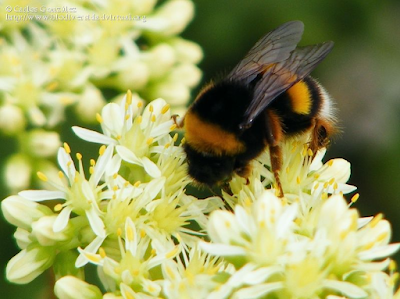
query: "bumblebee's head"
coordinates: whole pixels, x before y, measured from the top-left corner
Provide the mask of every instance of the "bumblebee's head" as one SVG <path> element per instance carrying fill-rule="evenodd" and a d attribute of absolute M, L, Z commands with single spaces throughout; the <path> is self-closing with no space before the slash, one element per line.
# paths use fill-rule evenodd
<path fill-rule="evenodd" d="M 186 144 L 185 149 L 187 155 L 187 159 L 189 167 L 188 172 L 191 177 L 199 183 L 212 187 L 216 184 L 231 178 L 234 168 L 234 158 L 227 156 L 218 156 L 203 152 L 199 152 L 192 148 L 190 145 Z"/>

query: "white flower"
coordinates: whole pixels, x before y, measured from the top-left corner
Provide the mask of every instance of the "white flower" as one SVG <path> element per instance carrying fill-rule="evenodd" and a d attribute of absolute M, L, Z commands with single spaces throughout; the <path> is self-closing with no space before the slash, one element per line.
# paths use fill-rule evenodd
<path fill-rule="evenodd" d="M 165 245 L 160 246 L 157 240 L 152 240 L 138 232 L 134 222 L 128 217 L 125 222 L 124 235 L 118 236 L 121 254 L 117 260 L 107 256 L 105 249 L 100 249 L 99 253 L 94 253 L 80 249 L 81 254 L 89 262 L 99 266 L 102 273 L 102 278 L 111 289 L 119 288 L 122 293 L 132 294 L 141 291 L 152 296 L 157 296 L 161 290 L 160 286 L 152 281 L 152 275 L 150 270 L 163 263 L 166 259 L 170 259 L 176 256 L 179 252 L 179 247 L 175 246 L 171 243 L 166 248 Z M 147 253 L 152 250 L 152 255 Z"/>
<path fill-rule="evenodd" d="M 67 225 L 72 211 L 78 215 L 86 215 L 91 227 L 97 236 L 105 237 L 105 231 L 104 224 L 101 218 L 102 213 L 99 207 L 100 202 L 110 196 L 108 191 L 103 191 L 104 186 L 99 184 L 112 157 L 113 147 L 103 148 L 100 151 L 100 156 L 97 162 L 91 168 L 91 177 L 87 180 L 84 173 L 80 154 L 76 155 L 79 161 L 79 170 L 76 169 L 72 160 L 69 147 L 66 145 L 58 150 L 58 160 L 64 174 L 60 173 L 60 182 L 52 181 L 48 182 L 58 191 L 38 190 L 23 191 L 18 194 L 27 199 L 40 202 L 45 200 L 62 199 L 66 202 L 55 207 L 60 212 L 53 226 L 54 232 L 61 232 Z M 41 174 L 42 178 L 47 182 L 48 178 Z M 68 182 L 63 181 L 64 175 L 68 178 Z"/>
<path fill-rule="evenodd" d="M 321 149 L 316 153 L 312 153 L 308 146 L 309 135 L 305 135 L 290 139 L 283 143 L 282 148 L 282 165 L 280 173 L 280 179 L 285 196 L 292 200 L 300 194 L 304 193 L 308 194 L 313 193 L 323 193 L 336 194 L 341 192 L 345 194 L 355 191 L 356 187 L 346 184 L 350 176 L 350 163 L 340 158 L 330 160 L 325 163 L 321 163 L 326 151 L 325 147 Z M 273 173 L 263 166 L 259 171 L 261 176 L 265 176 L 264 185 L 270 185 L 274 180 Z M 261 165 L 270 165 L 269 155 L 264 154 L 257 159 Z"/>
<path fill-rule="evenodd" d="M 221 260 L 201 252 L 197 247 L 192 247 L 188 253 L 182 251 L 182 258 L 178 258 L 176 261 L 171 259 L 166 260 L 162 265 L 163 277 L 163 290 L 167 298 L 173 299 L 186 298 L 209 298 L 209 294 L 220 286 L 221 283 L 218 279 L 223 281 L 223 277 L 227 275 L 225 271 L 229 271 Z"/>
<path fill-rule="evenodd" d="M 157 178 L 161 176 L 161 171 L 154 161 L 148 158 L 154 150 L 159 151 L 158 147 L 170 145 L 174 140 L 168 134 L 176 127 L 170 117 L 169 106 L 161 99 L 155 100 L 146 107 L 142 115 L 135 117 L 138 109 L 142 106 L 141 102 L 136 102 L 132 101 L 132 94 L 129 92 L 119 106 L 113 103 L 107 105 L 102 109 L 101 123 L 104 134 L 102 134 L 78 127 L 73 127 L 74 132 L 81 138 L 91 142 L 110 144 L 116 145 L 116 150 L 121 159 L 130 164 L 141 166 L 148 175 L 153 178 Z"/>
<path fill-rule="evenodd" d="M 200 243 L 204 251 L 217 256 L 221 256 L 234 265 L 238 271 L 216 292 L 215 298 L 258 298 L 272 293 L 277 298 L 313 298 L 317 296 L 341 294 L 351 298 L 363 298 L 371 294 L 387 292 L 393 294 L 393 289 L 388 284 L 385 289 L 380 283 L 372 287 L 362 277 L 374 277 L 378 272 L 385 276 L 385 270 L 389 264 L 387 257 L 399 250 L 400 244 L 389 244 L 391 232 L 387 221 L 378 216 L 370 222 L 360 219 L 356 210 L 350 209 L 341 196 L 335 195 L 325 200 L 320 198 L 322 205 L 317 206 L 314 214 L 309 212 L 308 217 L 315 220 L 314 230 L 304 229 L 302 225 L 310 226 L 308 222 L 302 220 L 300 207 L 307 198 L 300 198 L 298 203 L 288 204 L 266 191 L 262 196 L 244 207 L 237 205 L 233 213 L 225 211 L 216 211 L 211 214 L 208 230 L 212 243 Z"/>

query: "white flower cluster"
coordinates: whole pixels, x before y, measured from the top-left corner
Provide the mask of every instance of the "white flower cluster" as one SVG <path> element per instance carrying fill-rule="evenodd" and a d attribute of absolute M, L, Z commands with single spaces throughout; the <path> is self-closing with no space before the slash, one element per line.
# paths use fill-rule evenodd
<path fill-rule="evenodd" d="M 125 293 L 140 292 L 150 295 L 160 294 L 161 286 L 155 282 L 162 274 L 161 265 L 167 260 L 172 260 L 180 253 L 195 247 L 206 226 L 208 213 L 223 206 L 222 200 L 216 197 L 200 201 L 193 197 L 185 194 L 184 189 L 189 182 L 186 171 L 185 156 L 181 146 L 175 145 L 178 136 L 171 137 L 170 132 L 176 128 L 171 118 L 170 105 L 160 99 L 154 101 L 143 110 L 143 104 L 129 92 L 120 105 L 112 103 L 105 106 L 98 117 L 103 128 L 103 134 L 76 127 L 75 132 L 86 140 L 105 144 L 100 147 L 97 161 L 91 159 L 88 174 L 85 173 L 82 155 L 76 153 L 77 167 L 71 156 L 71 148 L 66 144 L 58 150 L 58 161 L 62 170 L 57 177 L 50 177 L 38 172 L 39 177 L 49 185 L 49 190 L 29 190 L 20 192 L 18 196 L 10 196 L 2 202 L 3 214 L 8 221 L 18 227 L 15 237 L 22 251 L 11 260 L 7 267 L 7 279 L 17 283 L 28 283 L 52 265 L 58 278 L 71 275 L 82 277 L 82 267 L 89 262 L 98 265 L 102 281 L 107 290 Z M 52 209 L 40 202 L 52 200 Z M 63 285 L 60 281 L 57 285 L 56 292 L 62 292 Z M 196 223 L 199 229 L 193 230 L 188 223 Z M 62 282 L 74 280 L 73 278 L 64 278 Z M 70 293 L 75 289 L 66 288 Z"/>
<path fill-rule="evenodd" d="M 202 73 L 196 65 L 202 58 L 202 50 L 198 45 L 178 36 L 184 29 L 193 17 L 194 5 L 190 0 L 172 0 L 160 2 L 156 0 L 110 1 L 57 1 L 39 0 L 27 2 L 22 0 L 13 1 L 5 0 L 1 6 L 7 11 L 0 16 L 0 64 L 0 133 L 17 139 L 19 153 L 10 157 L 6 167 L 6 183 L 13 193 L 29 187 L 32 174 L 39 169 L 50 168 L 48 157 L 54 157 L 60 144 L 58 133 L 49 131 L 64 121 L 66 108 L 73 107 L 72 111 L 85 122 L 94 122 L 96 113 L 100 111 L 107 101 L 120 99 L 127 89 L 132 89 L 139 97 L 150 99 L 162 97 L 168 101 L 175 113 L 181 112 L 190 97 L 190 90 L 200 82 Z M 35 153 L 25 149 L 38 148 L 29 142 L 37 137 L 45 142 Z M 11 179 L 18 176 L 19 180 Z"/>
<path fill-rule="evenodd" d="M 175 127 L 170 111 L 170 105 L 158 98 L 144 108 L 141 100 L 128 92 L 120 104 L 111 103 L 105 106 L 97 118 L 101 123 L 103 134 L 74 126 L 74 132 L 84 140 L 101 144 L 97 160 L 91 159 L 86 172 L 82 154 L 76 154 L 76 164 L 67 143 L 58 150 L 58 160 L 61 170 L 58 176 L 51 177 L 39 172 L 38 177 L 49 185 L 49 190 L 28 190 L 7 198 L 2 203 L 2 210 L 6 220 L 17 227 L 15 237 L 21 252 L 11 259 L 6 268 L 7 279 L 16 283 L 28 283 L 49 268 L 53 268 L 56 277 L 55 294 L 60 298 L 283 298 L 400 298 L 400 293 L 395 288 L 398 278 L 395 263 L 389 258 L 399 249 L 400 244 L 390 244 L 391 226 L 381 215 L 363 218 L 343 199 L 343 193 L 354 191 L 355 187 L 345 184 L 350 175 L 350 164 L 342 159 L 334 159 L 322 164 L 324 150 L 314 155 L 306 149 L 306 136 L 286 143 L 283 149 L 285 163 L 281 176 L 286 197 L 280 199 L 274 195 L 273 176 L 269 170 L 269 159 L 267 153 L 254 162 L 249 184 L 236 175 L 230 183 L 231 193 L 223 192 L 223 200 L 218 196 L 200 200 L 186 193 L 186 186 L 190 183 L 183 148 L 171 134 Z M 85 282 L 83 270 L 88 263 L 96 266 L 102 287 Z M 50 200 L 48 205 L 40 203 Z"/>

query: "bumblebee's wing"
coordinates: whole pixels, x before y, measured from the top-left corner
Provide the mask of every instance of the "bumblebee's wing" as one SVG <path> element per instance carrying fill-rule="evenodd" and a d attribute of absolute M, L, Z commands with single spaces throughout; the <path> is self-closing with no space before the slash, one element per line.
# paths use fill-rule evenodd
<path fill-rule="evenodd" d="M 280 26 L 267 34 L 256 43 L 250 50 L 245 57 L 230 73 L 227 77 L 230 79 L 242 81 L 246 84 L 250 83 L 265 67 L 267 65 L 287 60 L 289 57 L 291 52 L 296 48 L 297 44 L 300 40 L 304 30 L 304 24 L 300 21 L 291 21 Z"/>
<path fill-rule="evenodd" d="M 254 91 L 253 99 L 245 113 L 244 118 L 240 126 L 242 128 L 246 128 L 250 126 L 252 121 L 280 94 L 311 73 L 311 72 L 326 56 L 331 50 L 333 46 L 334 42 L 328 42 L 315 45 L 299 48 L 298 48 L 292 52 L 287 60 L 269 65 L 264 65 L 264 70 L 261 71 L 260 75 L 262 75 L 261 79 L 256 83 Z"/>

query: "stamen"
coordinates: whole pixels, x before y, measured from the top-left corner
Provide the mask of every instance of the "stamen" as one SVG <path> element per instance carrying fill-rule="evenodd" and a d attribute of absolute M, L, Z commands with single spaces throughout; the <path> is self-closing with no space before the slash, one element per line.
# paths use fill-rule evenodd
<path fill-rule="evenodd" d="M 127 226 L 126 233 L 128 241 L 133 241 L 134 239 L 134 234 L 132 228 L 129 226 Z"/>
<path fill-rule="evenodd" d="M 103 120 L 100 114 L 98 113 L 96 113 L 96 119 L 100 124 L 104 121 Z"/>
<path fill-rule="evenodd" d="M 168 258 L 168 259 L 173 257 L 178 253 L 179 249 L 179 248 L 177 245 L 176 247 L 166 254 L 166 258 Z"/>
<path fill-rule="evenodd" d="M 162 108 L 161 113 L 164 114 L 167 112 L 168 112 L 169 108 L 170 110 L 170 106 L 171 105 L 167 104 Z"/>
<path fill-rule="evenodd" d="M 104 153 L 106 149 L 106 146 L 104 145 L 102 145 L 99 150 L 99 154 L 101 157 Z"/>
<path fill-rule="evenodd" d="M 126 101 L 127 105 L 131 105 L 132 101 L 132 94 L 131 90 L 128 89 L 126 96 Z"/>
<path fill-rule="evenodd" d="M 39 171 L 37 173 L 38 178 L 43 181 L 45 182 L 49 181 L 48 180 L 47 176 L 43 173 Z"/>
<path fill-rule="evenodd" d="M 373 228 L 374 227 L 383 219 L 383 215 L 384 214 L 380 213 L 378 214 L 373 218 L 369 224 L 369 226 Z"/>
<path fill-rule="evenodd" d="M 148 144 L 146 145 L 151 145 L 153 143 L 154 139 L 155 138 L 151 137 L 149 138 L 148 138 L 146 142 Z"/>
<path fill-rule="evenodd" d="M 63 145 L 64 147 L 64 148 L 68 155 L 69 154 L 71 153 L 71 150 L 69 146 L 65 141 Z"/>
<path fill-rule="evenodd" d="M 360 197 L 359 193 L 356 193 L 356 194 L 352 196 L 351 201 L 351 203 L 355 203 L 359 198 Z"/>
<path fill-rule="evenodd" d="M 397 270 L 397 265 L 396 261 L 392 260 L 391 259 L 389 266 L 389 271 L 393 272 Z"/>
<path fill-rule="evenodd" d="M 58 204 L 54 206 L 54 211 L 57 212 L 61 211 L 63 207 L 63 205 L 62 204 Z"/>
<path fill-rule="evenodd" d="M 104 259 L 106 256 L 105 250 L 101 247 L 99 249 L 99 255 Z"/>
<path fill-rule="evenodd" d="M 59 85 L 60 84 L 56 81 L 55 81 L 51 82 L 51 83 L 47 85 L 46 90 L 52 92 L 50 91 L 54 91 Z"/>

